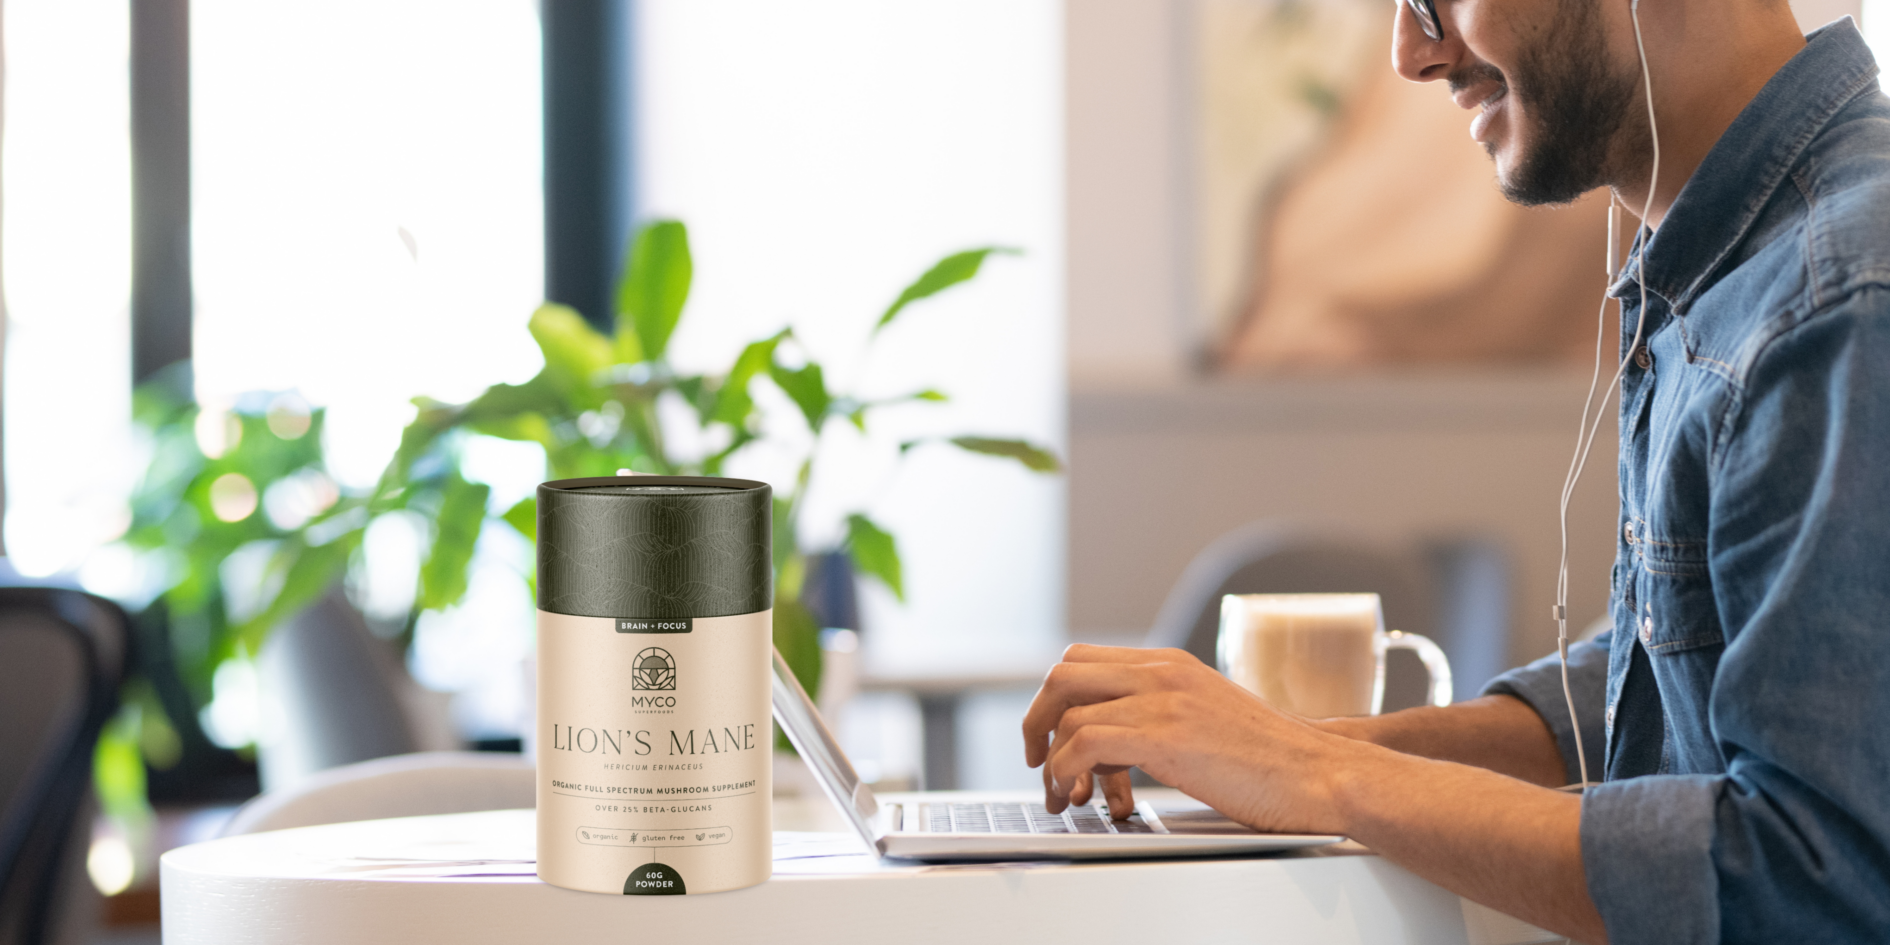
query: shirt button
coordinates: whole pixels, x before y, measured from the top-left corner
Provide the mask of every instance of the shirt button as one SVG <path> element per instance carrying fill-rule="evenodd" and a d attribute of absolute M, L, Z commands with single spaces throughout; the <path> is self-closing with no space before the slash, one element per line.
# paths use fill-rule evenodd
<path fill-rule="evenodd" d="M 1652 626 L 1651 618 L 1647 618 L 1642 621 L 1639 637 L 1643 644 L 1651 644 Z"/>
<path fill-rule="evenodd" d="M 1634 542 L 1634 536 L 1633 523 L 1631 520 L 1623 524 L 1623 533 L 1626 541 L 1630 544 Z"/>
<path fill-rule="evenodd" d="M 1605 723 L 1611 729 L 1614 723 L 1616 715 L 1616 707 L 1613 705 L 1609 705 L 1605 714 Z"/>
<path fill-rule="evenodd" d="M 1652 367 L 1652 357 L 1644 344 L 1636 348 L 1633 356 L 1635 364 L 1642 370 L 1646 370 Z"/>

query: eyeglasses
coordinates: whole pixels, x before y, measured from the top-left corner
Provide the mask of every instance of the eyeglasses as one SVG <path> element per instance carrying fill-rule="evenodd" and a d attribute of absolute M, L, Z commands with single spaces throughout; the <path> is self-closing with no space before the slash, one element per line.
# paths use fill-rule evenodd
<path fill-rule="evenodd" d="M 1411 9 L 1426 36 L 1433 41 L 1442 41 L 1444 37 L 1440 19 L 1436 11 L 1434 0 L 1405 0 L 1406 5 Z"/>

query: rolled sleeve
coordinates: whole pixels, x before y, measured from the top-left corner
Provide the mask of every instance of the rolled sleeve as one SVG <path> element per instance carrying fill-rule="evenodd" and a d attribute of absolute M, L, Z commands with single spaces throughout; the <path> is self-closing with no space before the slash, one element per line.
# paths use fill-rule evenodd
<path fill-rule="evenodd" d="M 1709 945 L 1720 941 L 1718 872 L 1714 857 L 1715 811 L 1725 778 L 1708 774 L 1637 777 L 1593 786 L 1584 794 L 1580 824 L 1580 838 L 1588 891 L 1600 910 L 1612 945 L 1655 943 L 1662 945 Z"/>
<path fill-rule="evenodd" d="M 1567 783 L 1579 783 L 1581 775 L 1576 748 L 1576 731 L 1571 722 L 1563 689 L 1559 655 L 1553 654 L 1493 678 L 1483 689 L 1480 695 L 1507 695 L 1523 700 L 1539 715 L 1553 734 L 1566 765 Z M 1600 779 L 1606 741 L 1605 710 L 1609 648 L 1612 631 L 1607 631 L 1591 642 L 1579 642 L 1569 645 L 1569 681 L 1578 717 L 1582 720 L 1581 743 L 1589 763 L 1590 778 Z"/>

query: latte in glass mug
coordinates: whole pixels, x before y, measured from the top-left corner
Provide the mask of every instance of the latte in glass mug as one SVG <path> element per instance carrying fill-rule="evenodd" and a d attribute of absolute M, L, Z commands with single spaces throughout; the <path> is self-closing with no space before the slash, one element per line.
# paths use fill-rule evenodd
<path fill-rule="evenodd" d="M 1352 594 L 1259 594 L 1223 596 L 1217 651 L 1220 670 L 1232 680 L 1281 709 L 1310 718 L 1376 715 L 1382 710 L 1385 655 L 1391 649 L 1415 650 L 1431 676 L 1429 702 L 1443 706 L 1451 702 L 1451 678 L 1446 657 L 1432 641 L 1419 635 L 1385 631 L 1378 594 Z"/>

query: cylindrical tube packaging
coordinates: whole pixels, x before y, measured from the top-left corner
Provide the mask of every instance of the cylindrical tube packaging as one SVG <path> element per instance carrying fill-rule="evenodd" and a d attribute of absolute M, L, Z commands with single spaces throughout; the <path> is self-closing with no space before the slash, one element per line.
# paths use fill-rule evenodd
<path fill-rule="evenodd" d="M 629 895 L 669 895 L 717 892 L 758 884 L 771 876 L 771 671 L 772 637 L 771 488 L 762 482 L 712 477 L 626 476 L 548 481 L 537 489 L 537 873 L 547 883 L 576 890 Z"/>

